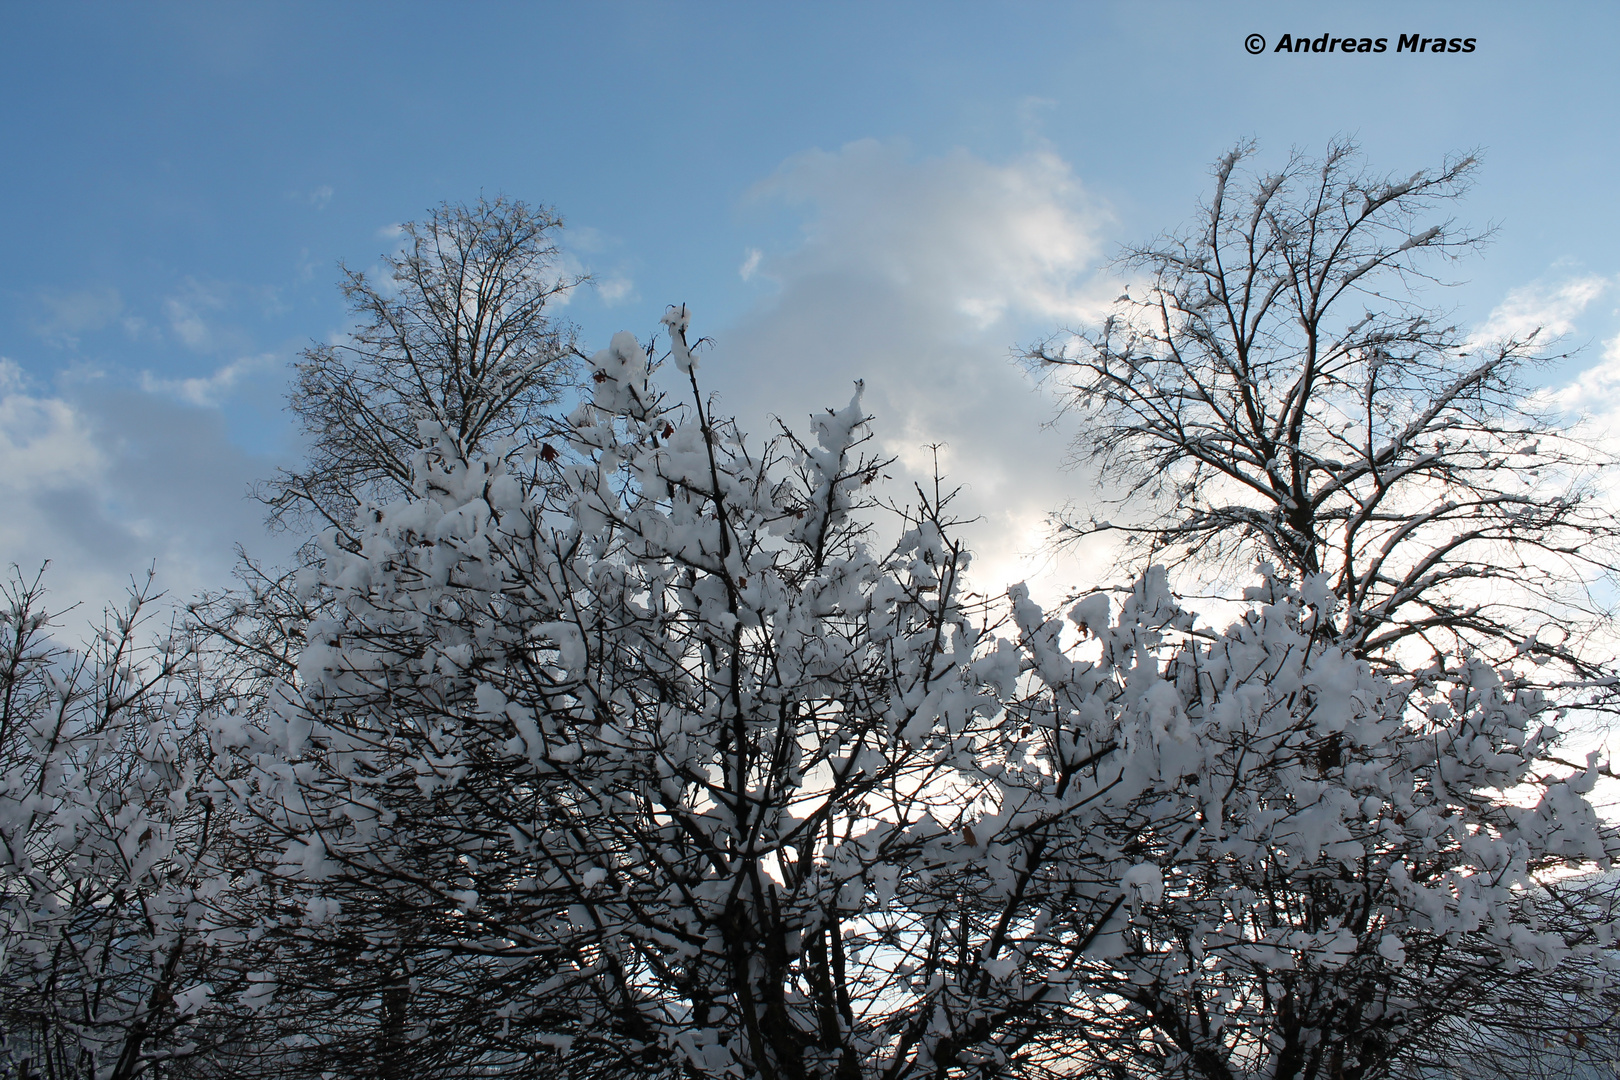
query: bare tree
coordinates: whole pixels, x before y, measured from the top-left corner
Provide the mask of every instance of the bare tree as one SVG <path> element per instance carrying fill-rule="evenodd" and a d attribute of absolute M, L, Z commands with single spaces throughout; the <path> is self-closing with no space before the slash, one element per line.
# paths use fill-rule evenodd
<path fill-rule="evenodd" d="M 347 530 L 358 502 L 408 496 L 412 456 L 426 446 L 417 425 L 425 420 L 448 435 L 463 454 L 487 452 L 501 442 L 547 431 L 550 411 L 572 379 L 573 337 L 570 328 L 551 319 L 546 305 L 586 279 L 558 273 L 559 253 L 551 237 L 563 222 L 551 209 L 499 198 L 491 202 L 481 198 L 475 205 L 441 203 L 424 221 L 405 224 L 405 249 L 382 259 L 390 279 L 381 282 L 344 266 L 342 290 L 358 326 L 346 340 L 305 349 L 289 405 L 311 442 L 304 467 L 284 472 L 260 493 L 278 524 L 315 522 Z"/>
<path fill-rule="evenodd" d="M 1147 516 L 1064 521 L 1067 538 L 1123 529 L 1155 558 L 1232 569 L 1259 556 L 1337 610 L 1333 632 L 1360 655 L 1386 665 L 1479 650 L 1499 661 L 1527 659 L 1541 670 L 1536 681 L 1608 686 L 1614 667 L 1585 641 L 1607 618 L 1590 585 L 1614 573 L 1615 522 L 1596 498 L 1594 455 L 1527 401 L 1525 372 L 1551 356 L 1538 335 L 1482 342 L 1423 302 L 1435 259 L 1473 251 L 1481 241 L 1442 215 L 1466 189 L 1477 160 L 1465 155 L 1400 180 L 1365 172 L 1354 145 L 1335 142 L 1319 162 L 1295 155 L 1277 173 L 1244 173 L 1254 146 L 1242 144 L 1218 161 L 1213 195 L 1187 229 L 1125 252 L 1121 264 L 1149 279 L 1123 296 L 1101 329 L 1061 335 L 1030 351 L 1030 360 L 1066 377 L 1085 418 L 1080 443 L 1126 506 L 1152 505 Z"/>

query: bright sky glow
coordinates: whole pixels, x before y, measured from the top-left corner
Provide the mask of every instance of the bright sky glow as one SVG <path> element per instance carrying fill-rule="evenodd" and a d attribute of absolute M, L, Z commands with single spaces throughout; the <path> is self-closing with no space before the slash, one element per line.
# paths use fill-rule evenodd
<path fill-rule="evenodd" d="M 1339 11 L 1289 4 L 825 3 L 806 5 L 719 3 L 10 5 L 0 15 L 0 204 L 10 257 L 0 264 L 0 563 L 53 561 L 56 596 L 97 602 L 152 563 L 174 596 L 227 582 L 235 543 L 275 562 L 293 545 L 264 533 L 246 485 L 298 455 L 280 400 L 297 350 L 345 329 L 336 263 L 367 267 L 391 244 L 395 225 L 438 203 L 500 193 L 560 209 L 570 263 L 597 278 L 564 309 L 592 349 L 623 328 L 646 338 L 669 302 L 691 305 L 695 332 L 714 339 L 703 378 L 748 423 L 847 402 L 853 379 L 865 377 L 880 439 L 917 476 L 938 456 L 976 514 L 981 585 L 1032 575 L 1049 591 L 1081 584 L 1094 568 L 1040 557 L 1045 513 L 1087 493 L 1083 476 L 1062 469 L 1068 433 L 1011 358 L 1015 349 L 1089 316 L 1118 291 L 1104 267 L 1115 246 L 1181 224 L 1208 186 L 1208 165 L 1239 138 L 1255 137 L 1272 158 L 1352 134 L 1375 167 L 1406 174 L 1457 150 L 1482 149 L 1486 165 L 1459 218 L 1498 229 L 1489 252 L 1455 268 L 1457 316 L 1475 326 L 1556 328 L 1584 352 L 1547 379 L 1562 401 L 1620 416 L 1620 206 L 1614 197 L 1620 8 L 1607 4 L 1365 4 Z M 1245 36 L 1388 36 L 1392 51 L 1374 56 L 1248 54 Z M 1394 38 L 1407 32 L 1476 38 L 1469 55 L 1395 55 Z"/>

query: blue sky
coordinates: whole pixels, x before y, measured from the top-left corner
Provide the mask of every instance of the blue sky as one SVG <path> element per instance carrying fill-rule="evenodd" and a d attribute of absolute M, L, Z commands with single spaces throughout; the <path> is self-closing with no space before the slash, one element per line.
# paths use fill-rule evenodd
<path fill-rule="evenodd" d="M 0 9 L 0 207 L 10 256 L 0 269 L 0 563 L 53 559 L 59 595 L 94 599 L 152 562 L 177 595 L 224 582 L 236 542 L 274 560 L 292 540 L 265 536 L 244 487 L 299 452 L 280 400 L 298 349 L 344 330 L 336 263 L 367 267 L 389 246 L 388 229 L 440 202 L 500 193 L 560 209 L 569 261 L 598 279 L 565 307 L 589 348 L 621 328 L 649 334 L 667 302 L 690 303 L 699 331 L 717 340 L 704 375 L 731 408 L 752 420 L 847 401 L 851 379 L 866 377 L 884 444 L 917 470 L 935 441 L 977 514 L 986 577 L 1045 573 L 1055 587 L 1080 582 L 1089 570 L 1035 559 L 1044 511 L 1086 495 L 1085 476 L 1062 470 L 1066 432 L 1041 427 L 1053 409 L 1010 360 L 1011 350 L 1079 319 L 1112 294 L 1105 264 L 1115 246 L 1180 224 L 1207 186 L 1209 162 L 1242 137 L 1275 155 L 1354 135 L 1374 167 L 1405 174 L 1457 150 L 1482 149 L 1485 164 L 1459 218 L 1498 230 L 1488 252 L 1456 269 L 1465 284 L 1442 299 L 1468 321 L 1548 322 L 1586 350 L 1548 380 L 1609 393 L 1605 363 L 1620 365 L 1620 206 L 1616 199 L 1617 5 L 1420 4 L 609 3 L 8 5 Z M 1242 39 L 1249 33 L 1390 37 L 1406 33 L 1477 38 L 1468 56 L 1247 54 Z"/>

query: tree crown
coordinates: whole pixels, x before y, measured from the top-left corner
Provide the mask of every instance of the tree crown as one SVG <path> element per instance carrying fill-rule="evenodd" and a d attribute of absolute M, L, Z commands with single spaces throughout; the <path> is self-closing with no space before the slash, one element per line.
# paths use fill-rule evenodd
<path fill-rule="evenodd" d="M 1382 660 L 1480 648 L 1500 660 L 1523 655 L 1589 683 L 1609 674 L 1582 641 L 1606 619 L 1589 586 L 1615 570 L 1613 518 L 1596 500 L 1597 456 L 1529 402 L 1526 371 L 1553 357 L 1538 336 L 1481 341 L 1424 303 L 1423 287 L 1438 285 L 1433 260 L 1478 248 L 1481 237 L 1459 229 L 1444 212 L 1466 189 L 1477 159 L 1465 155 L 1400 180 L 1367 172 L 1352 145 L 1339 143 L 1319 162 L 1295 155 L 1276 173 L 1244 173 L 1254 147 L 1241 145 L 1216 164 L 1213 194 L 1187 229 L 1123 253 L 1122 266 L 1146 274 L 1099 328 L 1061 335 L 1031 350 L 1031 359 L 1066 378 L 1085 419 L 1079 443 L 1125 502 L 1153 506 L 1148 516 L 1114 523 L 1070 520 L 1061 526 L 1068 537 L 1122 528 L 1157 558 L 1228 567 L 1260 557 L 1338 606 L 1338 629 L 1360 654 Z"/>
<path fill-rule="evenodd" d="M 427 447 L 418 425 L 424 421 L 453 440 L 462 454 L 481 453 L 553 428 L 552 414 L 573 379 L 573 330 L 549 317 L 548 304 L 586 279 L 559 272 L 560 253 L 552 237 L 563 221 L 551 210 L 517 201 L 480 199 L 475 205 L 441 203 L 423 221 L 404 224 L 404 250 L 382 257 L 388 280 L 380 281 L 344 266 L 342 290 L 357 326 L 345 340 L 306 348 L 288 404 L 310 441 L 305 467 L 284 472 L 261 493 L 274 521 L 309 520 L 346 529 L 358 501 L 408 493 L 413 455 Z"/>

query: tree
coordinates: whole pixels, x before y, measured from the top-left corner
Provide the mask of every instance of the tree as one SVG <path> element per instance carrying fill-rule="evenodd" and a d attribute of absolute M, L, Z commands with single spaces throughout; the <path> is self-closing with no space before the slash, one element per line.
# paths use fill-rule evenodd
<path fill-rule="evenodd" d="M 127 1080 L 163 1071 L 177 1076 L 245 1035 L 238 996 L 251 988 L 237 954 L 213 936 L 204 912 L 223 887 L 218 850 L 229 843 L 228 819 L 209 796 L 208 768 L 195 721 L 208 705 L 190 641 L 172 628 L 150 645 L 150 592 L 135 588 L 125 610 L 110 613 L 89 650 L 70 650 L 54 642 L 41 578 L 26 579 L 15 573 L 0 588 L 0 1018 L 0 1076 Z"/>
<path fill-rule="evenodd" d="M 1121 880 L 1136 887 L 1130 919 L 1086 958 L 1083 986 L 1093 1005 L 1074 1018 L 1074 1074 L 1258 1080 L 1446 1075 L 1479 1061 L 1547 1063 L 1543 1041 L 1587 1048 L 1587 1024 L 1607 1024 L 1620 1007 L 1614 890 L 1559 878 L 1566 866 L 1610 867 L 1620 841 L 1586 801 L 1600 766 L 1564 773 L 1551 767 L 1558 735 L 1546 700 L 1532 689 L 1508 689 L 1479 657 L 1391 681 L 1321 630 L 1329 618 L 1275 578 L 1249 592 L 1250 611 L 1220 635 L 1197 634 L 1162 589 L 1159 603 L 1129 607 L 1111 628 L 1100 605 L 1082 621 L 1101 630 L 1102 666 L 1115 672 L 1111 693 L 1073 701 L 1094 735 L 1139 747 L 1134 756 L 1150 778 L 1122 809 L 1096 815 L 1088 826 L 1135 865 Z M 1162 643 L 1143 638 L 1143 608 L 1166 630 Z"/>
<path fill-rule="evenodd" d="M 552 429 L 550 413 L 571 381 L 572 332 L 550 318 L 546 305 L 586 279 L 559 274 L 553 232 L 563 224 L 552 210 L 498 197 L 493 203 L 480 198 L 476 205 L 440 204 L 422 221 L 404 225 L 405 250 L 382 258 L 390 279 L 381 283 L 344 266 L 342 290 L 358 326 L 346 340 L 305 349 L 289 404 L 310 442 L 305 467 L 284 472 L 261 493 L 276 523 L 310 521 L 347 531 L 358 501 L 408 494 L 413 455 L 427 447 L 417 424 L 425 422 L 454 441 L 462 454 L 475 454 Z"/>
<path fill-rule="evenodd" d="M 1583 1002 L 1609 991 L 1613 913 L 1538 925 L 1532 901 L 1557 865 L 1606 865 L 1611 854 L 1585 793 L 1595 772 L 1551 767 L 1547 704 L 1531 690 L 1506 688 L 1480 658 L 1391 680 L 1326 631 L 1333 610 L 1276 577 L 1249 596 L 1250 613 L 1221 634 L 1200 631 L 1153 570 L 1114 608 L 1099 594 L 1054 618 L 1014 587 L 1004 608 L 965 595 L 945 497 L 919 492 L 891 550 L 874 551 L 865 498 L 885 462 L 862 454 L 866 418 L 859 398 L 759 447 L 713 416 L 697 387 L 684 310 L 671 310 L 669 360 L 691 392 L 684 402 L 659 390 L 649 351 L 625 333 L 592 358 L 593 390 L 560 437 L 512 454 L 465 457 L 447 434 L 416 460 L 410 497 L 366 507 L 343 544 L 329 532 L 318 584 L 333 593 L 298 660 L 298 678 L 215 728 L 244 770 L 227 793 L 265 834 L 259 877 L 281 892 L 272 932 L 302 959 L 277 971 L 278 994 L 309 1008 L 308 1067 L 344 1075 L 658 1077 L 864 1080 L 988 1076 L 1380 1077 L 1409 1061 L 1447 1023 L 1504 1031 L 1489 1003 L 1533 967 L 1555 973 Z"/>
<path fill-rule="evenodd" d="M 998 833 L 994 823 L 968 824 L 987 782 L 972 753 L 1018 674 L 1014 655 L 976 651 L 981 634 L 958 595 L 962 556 L 934 502 L 924 502 L 892 554 L 875 558 L 851 509 L 883 464 L 859 455 L 860 401 L 816 419 L 814 444 L 786 435 L 758 451 L 710 415 L 698 393 L 680 408 L 648 384 L 648 355 L 625 333 L 594 358 L 594 401 L 571 416 L 568 446 L 529 448 L 556 470 L 553 484 L 522 481 L 500 458 L 463 459 L 453 439 L 440 438 L 415 475 L 416 495 L 364 516 L 352 550 L 330 545 L 321 575 L 337 597 L 300 661 L 302 685 L 283 714 L 237 728 L 241 749 L 262 765 L 244 806 L 281 835 L 280 875 L 303 890 L 307 941 L 329 940 L 332 920 L 356 942 L 349 1001 L 400 1031 L 420 1075 L 463 1075 L 472 1067 L 521 1075 L 627 1075 L 906 1076 L 995 1059 L 1009 1029 L 1033 1038 L 1045 1004 L 990 974 L 1027 931 L 1023 895 L 1003 889 L 1001 918 L 973 888 L 971 906 L 892 907 L 911 881 L 972 877 L 967 865 Z M 349 1045 L 348 1074 L 373 1073 L 396 1047 Z M 683 313 L 670 316 L 675 364 L 690 373 Z M 1034 818 L 1008 814 L 1006 829 L 1039 828 Z M 912 971 L 892 966 L 897 949 L 916 953 Z"/>
<path fill-rule="evenodd" d="M 1423 302 L 1422 286 L 1436 284 L 1431 261 L 1475 249 L 1481 240 L 1437 215 L 1465 190 L 1477 161 L 1464 156 L 1398 181 L 1367 173 L 1350 144 L 1335 143 L 1319 163 L 1295 156 L 1277 173 L 1243 175 L 1254 146 L 1242 144 L 1216 164 L 1214 192 L 1189 228 L 1124 254 L 1123 267 L 1145 275 L 1098 330 L 1061 335 L 1030 351 L 1031 359 L 1066 379 L 1084 413 L 1080 444 L 1120 492 L 1121 519 L 1064 522 L 1068 538 L 1121 529 L 1156 558 L 1232 568 L 1259 556 L 1309 590 L 1327 590 L 1339 605 L 1333 632 L 1359 655 L 1393 666 L 1478 651 L 1545 685 L 1569 680 L 1596 691 L 1590 699 L 1612 700 L 1614 665 L 1586 640 L 1609 620 L 1591 585 L 1614 574 L 1615 519 L 1597 497 L 1595 456 L 1529 403 L 1523 378 L 1530 367 L 1549 358 L 1538 333 L 1497 341 L 1480 341 Z M 1128 509 L 1145 501 L 1155 508 L 1144 518 Z"/>
<path fill-rule="evenodd" d="M 495 453 L 556 431 L 555 411 L 575 380 L 572 329 L 554 320 L 546 307 L 585 278 L 562 275 L 553 236 L 562 223 L 553 211 L 518 201 L 480 199 L 475 205 L 441 204 L 423 222 L 405 224 L 405 249 L 384 259 L 385 281 L 344 267 L 343 291 L 358 327 L 344 340 L 307 349 L 288 402 L 310 440 L 306 462 L 260 489 L 274 523 L 334 530 L 333 543 L 352 541 L 355 513 L 369 501 L 387 502 L 410 492 L 415 459 L 432 444 L 423 431 L 451 441 L 462 454 Z M 210 917 L 251 944 L 237 949 L 277 980 L 260 984 L 255 1000 L 258 1044 L 241 1048 L 230 1069 L 241 1076 L 250 1068 L 282 1077 L 311 1069 L 323 1053 L 302 1044 L 400 1042 L 399 1033 L 365 1004 L 377 989 L 365 978 L 342 980 L 342 964 L 321 966 L 296 940 L 264 933 L 264 926 L 288 919 L 286 891 L 263 874 L 262 831 L 239 834 L 233 892 L 212 907 Z M 244 558 L 238 569 L 240 588 L 207 595 L 188 605 L 193 628 L 206 644 L 215 691 L 234 699 L 234 713 L 256 713 L 270 707 L 277 690 L 297 678 L 295 665 L 309 626 L 332 598 L 329 589 L 305 586 L 313 571 L 269 571 Z M 334 942 L 352 941 L 334 919 L 324 929 Z M 313 542 L 301 552 L 307 561 L 321 558 Z M 384 1061 L 384 1072 L 401 1076 L 397 1062 Z"/>

